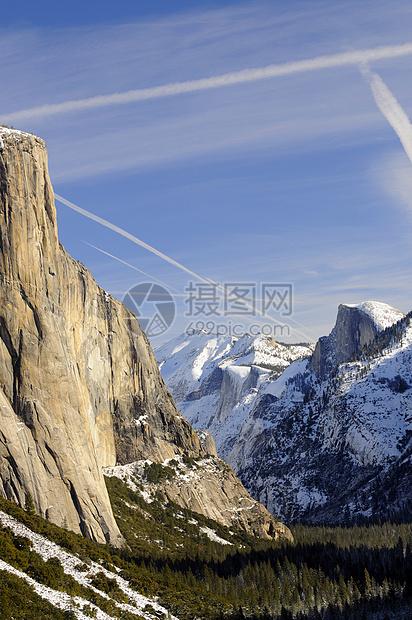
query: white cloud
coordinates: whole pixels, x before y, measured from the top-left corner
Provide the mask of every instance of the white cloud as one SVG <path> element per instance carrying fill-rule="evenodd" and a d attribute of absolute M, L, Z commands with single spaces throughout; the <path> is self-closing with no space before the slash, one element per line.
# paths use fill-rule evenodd
<path fill-rule="evenodd" d="M 401 205 L 405 208 L 409 217 L 412 217 L 412 170 L 410 162 L 403 153 L 395 153 L 378 163 L 372 173 L 372 180 L 376 183 L 390 196 L 392 204 Z"/>

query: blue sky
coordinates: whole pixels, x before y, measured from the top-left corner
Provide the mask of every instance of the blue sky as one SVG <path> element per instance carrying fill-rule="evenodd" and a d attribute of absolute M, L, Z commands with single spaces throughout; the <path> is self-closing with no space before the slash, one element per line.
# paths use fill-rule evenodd
<path fill-rule="evenodd" d="M 2 86 L 0 121 L 44 137 L 48 146 L 50 174 L 57 194 L 125 230 L 201 276 L 220 283 L 256 283 L 258 292 L 262 283 L 294 283 L 291 340 L 313 340 L 331 330 L 339 303 L 356 303 L 369 299 L 387 302 L 406 312 L 411 309 L 410 286 L 412 211 L 412 165 L 398 136 L 377 105 L 369 84 L 356 63 L 138 101 L 48 114 L 18 113 L 44 106 L 219 76 L 228 73 L 377 48 L 412 43 L 412 7 L 409 1 L 286 2 L 221 2 L 213 2 L 23 3 L 3 7 L 0 31 L 0 78 Z M 178 316 L 169 331 L 153 340 L 154 346 L 184 330 L 190 322 L 184 311 L 189 274 L 117 234 L 57 202 L 60 239 L 70 253 L 89 268 L 101 286 L 120 299 L 134 284 L 158 279 L 167 285 L 175 297 Z M 369 69 L 378 75 L 408 116 L 412 118 L 412 54 L 370 61 Z M 100 253 L 89 243 L 124 261 Z M 288 321 L 274 310 L 272 318 Z M 150 279 L 125 263 L 150 274 Z M 266 316 L 255 320 L 272 324 Z M 238 319 L 248 330 L 248 320 Z"/>

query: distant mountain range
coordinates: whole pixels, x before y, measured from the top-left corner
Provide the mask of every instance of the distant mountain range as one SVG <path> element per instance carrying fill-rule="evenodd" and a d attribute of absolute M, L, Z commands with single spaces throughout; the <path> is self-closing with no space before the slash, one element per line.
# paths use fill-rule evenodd
<path fill-rule="evenodd" d="M 408 482 L 411 474 L 412 436 L 412 329 L 409 316 L 381 302 L 365 302 L 359 305 L 340 305 L 334 329 L 329 336 L 321 338 L 316 344 L 283 345 L 265 336 L 232 338 L 199 332 L 184 335 L 162 346 L 155 352 L 162 374 L 180 409 L 196 429 L 205 429 L 213 435 L 219 455 L 227 460 L 251 494 L 265 505 L 279 519 L 311 523 L 346 523 L 355 521 L 410 518 L 412 513 L 412 496 Z"/>

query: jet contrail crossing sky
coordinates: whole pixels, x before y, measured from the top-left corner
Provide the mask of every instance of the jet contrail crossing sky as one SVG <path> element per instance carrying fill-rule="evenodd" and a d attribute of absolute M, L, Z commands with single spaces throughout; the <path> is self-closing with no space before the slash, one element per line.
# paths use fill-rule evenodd
<path fill-rule="evenodd" d="M 412 125 L 406 113 L 400 104 L 378 74 L 371 72 L 368 66 L 361 66 L 362 74 L 369 85 L 377 106 L 397 134 L 409 159 L 412 164 Z"/>
<path fill-rule="evenodd" d="M 123 264 L 136 271 L 165 286 L 169 289 L 175 291 L 175 295 L 182 295 L 179 291 L 173 287 L 152 275 L 140 269 L 118 257 L 90 243 L 85 241 L 86 244 L 94 249 L 111 258 Z"/>
<path fill-rule="evenodd" d="M 197 280 L 207 284 L 215 284 L 220 291 L 227 292 L 225 288 L 215 283 L 211 280 L 203 277 L 187 268 L 183 265 L 121 228 L 102 218 L 78 206 L 59 195 L 55 194 L 56 199 L 73 210 L 121 235 L 138 245 L 149 251 L 170 264 L 187 273 Z M 282 326 L 286 326 L 287 324 L 261 312 L 246 301 L 242 300 L 244 305 L 252 309 L 262 316 L 271 321 Z M 306 328 L 290 316 L 288 319 L 305 330 Z M 296 333 L 307 338 L 309 337 L 304 333 L 295 328 Z M 106 251 L 105 253 L 109 255 Z"/>
<path fill-rule="evenodd" d="M 320 56 L 310 59 L 266 66 L 261 68 L 247 69 L 207 78 L 174 83 L 143 89 L 139 89 L 76 100 L 71 100 L 60 103 L 50 104 L 6 114 L 0 116 L 1 123 L 9 123 L 29 119 L 38 118 L 84 110 L 132 103 L 144 100 L 174 96 L 187 93 L 229 86 L 287 75 L 343 66 L 364 64 L 376 60 L 412 55 L 412 42 L 401 45 L 393 46 L 385 46 L 363 50 L 358 50 L 337 54 Z"/>

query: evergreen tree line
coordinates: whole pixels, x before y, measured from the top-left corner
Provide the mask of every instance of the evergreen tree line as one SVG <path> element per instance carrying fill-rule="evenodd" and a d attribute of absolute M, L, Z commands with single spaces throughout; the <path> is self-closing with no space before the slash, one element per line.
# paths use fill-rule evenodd
<path fill-rule="evenodd" d="M 171 610 L 185 618 L 219 619 L 224 618 L 243 618 L 250 620 L 261 618 L 308 618 L 359 617 L 360 610 L 372 618 L 377 609 L 410 607 L 411 594 L 408 584 L 412 583 L 412 526 L 408 524 L 395 525 L 390 523 L 350 527 L 312 527 L 297 525 L 293 527 L 294 543 L 270 542 L 253 539 L 245 534 L 239 536 L 233 546 L 222 546 L 199 534 L 199 529 L 192 525 L 194 515 L 170 504 L 158 514 L 155 506 L 145 507 L 157 517 L 148 523 L 137 525 L 136 511 L 120 500 L 122 495 L 128 498 L 129 505 L 142 501 L 120 482 L 107 482 L 117 518 L 130 546 L 119 553 L 129 566 L 125 574 L 139 587 L 149 587 L 148 594 L 159 593 Z M 148 546 L 145 551 L 140 537 L 136 535 L 141 527 L 163 543 L 154 549 Z M 175 527 L 183 531 L 185 543 L 183 548 L 175 540 Z M 220 528 L 218 534 L 229 539 L 227 528 Z M 201 516 L 194 516 L 201 524 Z M 160 525 L 163 517 L 166 527 Z M 216 529 L 217 524 L 207 523 Z"/>
<path fill-rule="evenodd" d="M 119 481 L 111 480 L 108 485 L 114 511 L 128 546 L 118 550 L 95 543 L 51 524 L 34 514 L 25 512 L 10 502 L 0 499 L 0 508 L 81 558 L 86 572 L 91 560 L 98 561 L 114 573 L 119 572 L 140 593 L 157 597 L 173 613 L 183 620 L 322 620 L 337 619 L 358 620 L 404 618 L 412 618 L 412 525 L 386 523 L 359 527 L 313 527 L 298 525 L 293 527 L 294 542 L 258 540 L 243 532 L 236 532 L 173 504 L 158 499 L 149 504 Z M 6 527 L 0 533 L 0 557 L 50 587 L 87 598 L 113 617 L 123 618 L 122 613 L 107 601 L 97 599 L 95 593 L 77 583 L 65 574 L 58 560 L 53 558 L 45 562 L 33 551 L 27 539 L 14 535 Z M 3 574 L 3 585 L 0 589 L 0 603 L 8 611 L 4 618 L 50 618 L 50 607 L 33 594 L 29 595 L 30 587 L 19 580 L 15 600 L 9 596 L 14 577 Z M 119 601 L 124 595 L 117 588 L 115 581 L 100 573 L 94 576 L 92 584 Z M 211 540 L 201 530 L 204 525 L 232 543 L 224 546 Z M 55 619 L 72 616 L 55 611 Z M 29 596 L 30 604 L 24 612 L 23 600 Z"/>

